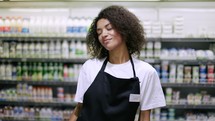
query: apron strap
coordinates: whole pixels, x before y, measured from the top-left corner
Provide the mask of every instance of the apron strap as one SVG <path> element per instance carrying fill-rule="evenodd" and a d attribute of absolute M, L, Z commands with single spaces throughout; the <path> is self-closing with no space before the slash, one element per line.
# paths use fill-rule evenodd
<path fill-rule="evenodd" d="M 130 54 L 130 60 L 132 65 L 133 73 L 134 77 L 136 77 L 136 73 L 134 67 L 133 59 L 132 58 Z"/>
<path fill-rule="evenodd" d="M 132 58 L 130 54 L 130 59 L 132 67 L 134 77 L 136 77 L 136 73 L 134 67 L 133 59 Z M 106 66 L 109 59 L 109 57 L 107 57 L 104 62 L 100 71 L 104 71 Z"/>

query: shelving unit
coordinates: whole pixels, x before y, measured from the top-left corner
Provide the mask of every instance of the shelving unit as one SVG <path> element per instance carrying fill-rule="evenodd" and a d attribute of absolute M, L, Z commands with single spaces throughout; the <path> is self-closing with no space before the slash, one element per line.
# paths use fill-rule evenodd
<path fill-rule="evenodd" d="M 51 16 L 57 15 L 81 17 L 86 16 L 94 17 L 102 7 L 109 5 L 116 4 L 123 5 L 131 9 L 139 17 L 144 21 L 152 20 L 150 22 L 167 22 L 171 23 L 175 16 L 185 16 L 184 26 L 189 30 L 185 31 L 189 34 L 192 32 L 193 37 L 188 36 L 170 37 L 147 37 L 147 42 L 161 42 L 161 49 L 174 47 L 177 48 L 187 48 L 189 47 L 195 49 L 209 49 L 210 45 L 215 43 L 214 19 L 213 14 L 214 16 L 215 6 L 214 2 L 143 2 L 139 1 L 133 2 L 129 1 L 119 2 L 110 1 L 105 3 L 100 1 L 88 2 L 84 1 L 88 4 L 83 4 L 83 2 L 75 1 L 73 2 L 66 1 L 62 2 L 12 2 L 15 4 L 10 4 L 10 2 L 0 2 L 0 13 L 5 13 L 1 16 L 15 16 L 17 12 L 12 9 L 17 7 L 31 10 L 30 6 L 40 10 L 40 12 L 33 12 L 30 14 L 35 16 L 48 14 Z M 15 87 L 18 83 L 31 85 L 34 86 L 45 86 L 55 89 L 59 86 L 64 88 L 68 93 L 75 93 L 77 82 L 77 80 L 65 81 L 42 80 L 38 81 L 28 80 L 14 80 L 0 79 L 0 89 Z M 77 40 L 85 43 L 85 37 L 74 37 L 67 35 L 51 35 L 39 36 L 34 35 L 20 36 L 0 36 L 0 41 L 9 42 L 13 41 L 16 42 L 44 42 L 69 40 L 70 41 Z M 186 118 L 185 112 L 190 111 L 203 113 L 201 112 L 203 111 L 215 113 L 215 108 L 214 104 L 202 104 L 198 105 L 192 104 L 174 104 L 168 103 L 166 107 L 161 108 L 160 116 L 163 110 L 165 115 L 170 110 L 175 108 L 175 118 L 180 117 Z M 76 103 L 72 101 L 68 103 L 56 101 L 48 102 L 22 101 L 18 101 L 0 100 L 0 109 L 4 106 L 13 106 L 36 107 L 49 107 L 59 109 L 73 109 Z M 189 92 L 187 90 L 191 90 L 198 93 L 202 90 L 208 90 L 213 98 L 215 95 L 210 91 L 215 89 L 215 81 L 212 83 L 169 83 L 171 82 L 163 83 L 162 81 L 162 86 L 164 90 L 168 88 L 176 89 L 177 91 L 181 90 L 181 95 L 184 99 Z M 26 62 L 28 63 L 33 62 L 48 63 L 50 62 L 55 63 L 78 64 L 83 64 L 88 58 L 71 58 L 67 59 L 57 58 L 10 58 L 0 57 L 0 62 L 11 63 Z M 215 65 L 215 59 L 210 60 L 206 59 L 200 59 L 188 60 L 185 58 L 166 59 L 152 58 L 141 58 L 145 61 L 153 65 L 161 65 L 165 60 L 170 64 L 180 64 L 188 66 L 198 66 L 202 64 L 205 65 L 210 64 Z M 208 31 L 210 35 L 201 37 L 197 30 L 208 27 Z M 56 12 L 45 11 L 48 8 L 55 9 L 59 9 L 59 7 L 64 8 Z M 29 13 L 22 11 L 17 11 L 18 14 L 29 17 Z M 57 91 L 53 91 L 54 99 L 55 100 Z M 15 119 L 4 118 L 5 121 L 10 121 Z M 22 121 L 22 119 L 16 119 L 14 121 Z M 207 18 L 211 19 L 204 23 Z M 197 34 L 197 36 L 193 35 Z M 99 6 L 101 7 L 94 7 Z"/>

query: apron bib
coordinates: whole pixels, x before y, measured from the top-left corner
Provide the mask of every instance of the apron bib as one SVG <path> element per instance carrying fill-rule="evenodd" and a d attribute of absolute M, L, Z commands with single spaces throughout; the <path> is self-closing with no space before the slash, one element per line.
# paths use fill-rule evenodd
<path fill-rule="evenodd" d="M 134 75 L 134 77 L 129 79 L 118 78 L 111 75 L 105 72 L 104 72 L 106 65 L 108 61 L 108 57 L 104 62 L 101 69 L 93 82 L 84 94 L 83 101 L 82 109 L 78 118 L 77 121 L 134 121 L 134 120 L 138 106 L 139 106 L 140 92 L 139 80 L 135 73 L 134 66 L 132 58 L 130 58 Z"/>

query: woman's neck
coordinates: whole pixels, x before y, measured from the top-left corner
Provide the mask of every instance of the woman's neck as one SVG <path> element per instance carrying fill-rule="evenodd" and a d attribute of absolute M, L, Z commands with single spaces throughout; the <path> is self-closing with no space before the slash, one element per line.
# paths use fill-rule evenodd
<path fill-rule="evenodd" d="M 118 52 L 109 52 L 109 62 L 113 64 L 119 64 L 127 62 L 129 59 L 130 61 L 130 56 L 128 52 L 129 51 L 120 51 Z"/>

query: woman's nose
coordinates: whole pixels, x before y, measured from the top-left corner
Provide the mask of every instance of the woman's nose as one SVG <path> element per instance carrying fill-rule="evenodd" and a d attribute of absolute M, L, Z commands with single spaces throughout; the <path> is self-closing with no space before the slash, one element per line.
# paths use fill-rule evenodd
<path fill-rule="evenodd" d="M 107 30 L 103 30 L 102 33 L 102 37 L 106 37 L 108 34 Z"/>

